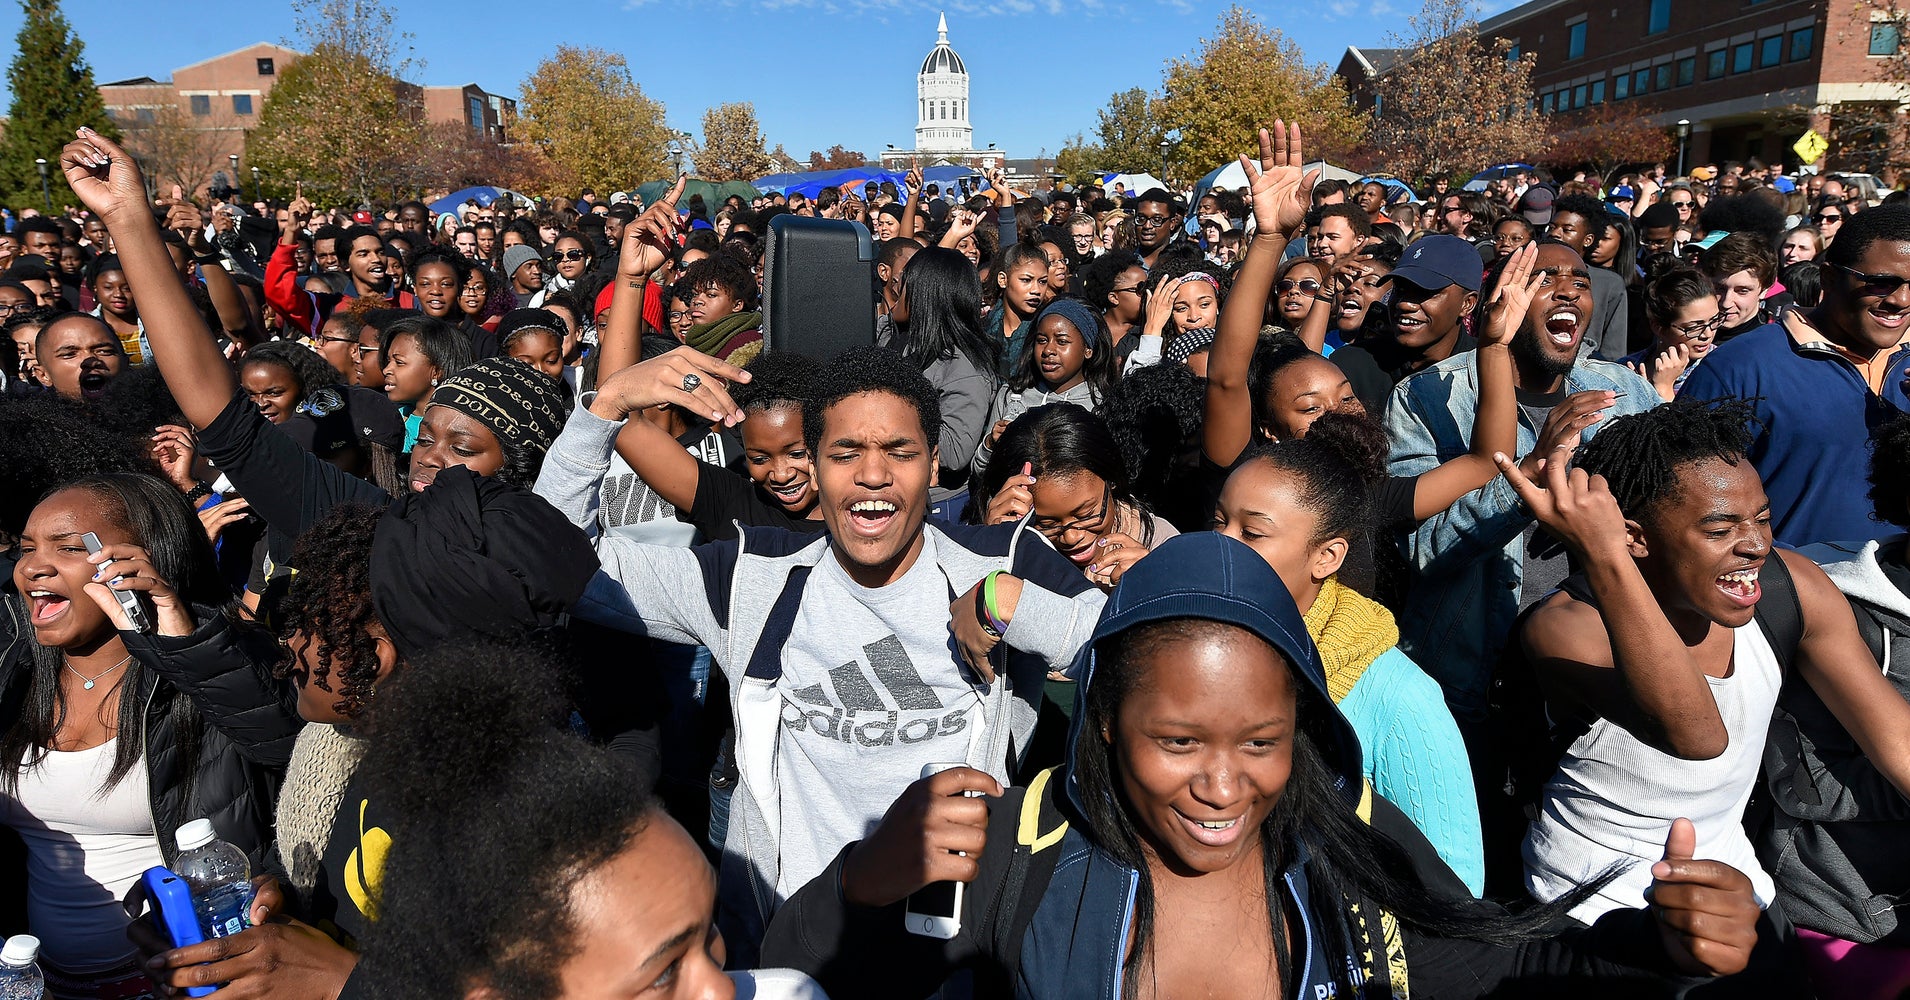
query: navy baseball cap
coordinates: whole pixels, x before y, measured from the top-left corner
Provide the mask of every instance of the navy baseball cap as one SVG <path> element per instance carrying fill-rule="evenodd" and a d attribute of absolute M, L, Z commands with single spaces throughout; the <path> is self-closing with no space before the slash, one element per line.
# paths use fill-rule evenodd
<path fill-rule="evenodd" d="M 1611 189 L 1606 200 L 1610 202 L 1625 201 L 1634 201 L 1636 196 L 1634 189 L 1628 185 L 1617 185 Z"/>
<path fill-rule="evenodd" d="M 1407 247 L 1387 279 L 1402 280 L 1430 291 L 1437 291 L 1451 285 L 1458 285 L 1468 291 L 1477 292 L 1481 288 L 1483 271 L 1478 249 L 1471 243 L 1459 237 L 1448 235 L 1430 235 L 1417 240 Z"/>

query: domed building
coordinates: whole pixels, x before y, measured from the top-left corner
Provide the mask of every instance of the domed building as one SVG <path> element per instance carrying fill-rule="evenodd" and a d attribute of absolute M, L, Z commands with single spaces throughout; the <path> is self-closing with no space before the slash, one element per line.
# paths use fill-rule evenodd
<path fill-rule="evenodd" d="M 922 61 L 917 79 L 917 122 L 913 149 L 899 149 L 892 146 L 881 155 L 883 166 L 890 169 L 906 169 L 912 159 L 924 167 L 943 164 L 970 166 L 985 170 L 1001 163 L 1006 154 L 996 149 L 976 150 L 969 108 L 970 77 L 962 59 L 950 45 L 947 21 L 944 13 L 939 19 L 935 46 Z"/>

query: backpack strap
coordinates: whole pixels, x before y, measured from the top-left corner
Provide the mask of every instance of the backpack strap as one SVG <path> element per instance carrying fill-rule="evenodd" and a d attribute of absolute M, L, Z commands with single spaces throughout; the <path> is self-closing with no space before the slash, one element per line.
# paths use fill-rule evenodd
<path fill-rule="evenodd" d="M 1754 617 L 1769 642 L 1786 678 L 1792 674 L 1804 630 L 1803 612 L 1793 577 L 1779 550 L 1774 549 L 1766 560 L 1759 576 L 1760 595 Z"/>
<path fill-rule="evenodd" d="M 1049 768 L 1038 773 L 1025 790 L 1016 821 L 1016 841 L 999 889 L 991 906 L 993 911 L 984 925 L 995 928 L 993 950 L 1002 968 L 1011 970 L 1018 969 L 1021 946 L 1054 867 L 1052 859 L 1036 870 L 1036 855 L 1057 848 L 1069 830 L 1069 824 L 1053 802 L 1053 784 L 1059 769 Z"/>

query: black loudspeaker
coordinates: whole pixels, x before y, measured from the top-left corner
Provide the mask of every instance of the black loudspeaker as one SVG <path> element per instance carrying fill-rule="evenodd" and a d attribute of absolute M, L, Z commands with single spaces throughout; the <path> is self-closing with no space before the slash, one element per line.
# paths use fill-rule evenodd
<path fill-rule="evenodd" d="M 875 344 L 875 247 L 869 231 L 860 223 L 783 214 L 770 221 L 764 253 L 763 334 L 766 349 L 797 352 L 825 362 L 853 348 Z"/>

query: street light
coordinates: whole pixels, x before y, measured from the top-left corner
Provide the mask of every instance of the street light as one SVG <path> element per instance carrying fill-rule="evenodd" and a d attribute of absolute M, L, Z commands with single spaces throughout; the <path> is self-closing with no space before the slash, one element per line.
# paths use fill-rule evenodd
<path fill-rule="evenodd" d="M 1161 153 L 1162 179 L 1164 184 L 1166 181 L 1166 176 L 1168 172 L 1167 164 L 1171 141 L 1164 135 L 1159 144 Z"/>
<path fill-rule="evenodd" d="M 672 158 L 676 175 L 681 177 L 682 171 L 681 163 L 683 154 L 683 148 L 678 140 L 672 139 L 667 146 L 667 151 Z"/>
<path fill-rule="evenodd" d="M 1685 173 L 1686 144 L 1691 130 L 1691 122 L 1687 119 L 1680 119 L 1677 123 L 1677 133 L 1679 141 L 1679 149 L 1677 174 L 1682 177 Z"/>
<path fill-rule="evenodd" d="M 229 181 L 231 189 L 235 191 L 239 188 L 240 176 L 238 173 L 238 167 L 239 157 L 237 153 L 228 154 L 229 165 L 230 167 Z"/>
<path fill-rule="evenodd" d="M 250 169 L 254 183 L 254 198 L 255 202 L 262 202 L 262 197 L 260 183 L 260 168 L 253 166 Z"/>
<path fill-rule="evenodd" d="M 46 213 L 51 216 L 50 190 L 48 184 L 48 161 L 44 158 L 36 158 L 35 162 L 41 180 L 43 192 L 43 199 Z"/>

